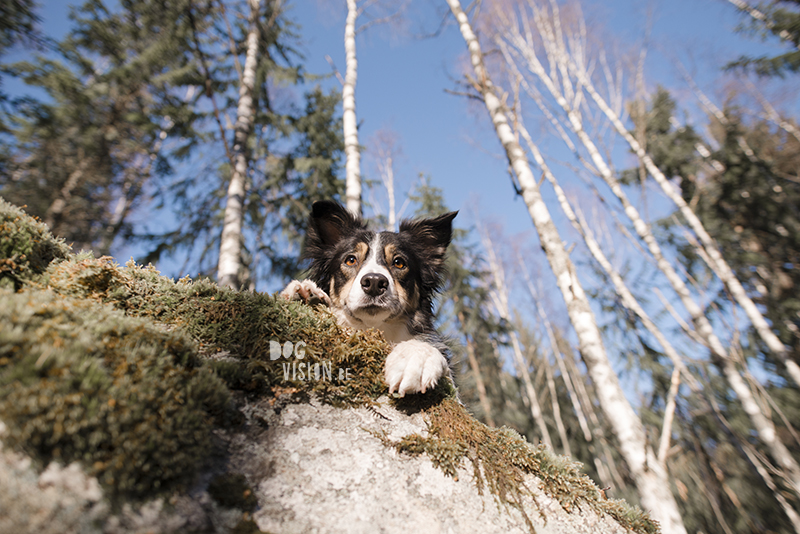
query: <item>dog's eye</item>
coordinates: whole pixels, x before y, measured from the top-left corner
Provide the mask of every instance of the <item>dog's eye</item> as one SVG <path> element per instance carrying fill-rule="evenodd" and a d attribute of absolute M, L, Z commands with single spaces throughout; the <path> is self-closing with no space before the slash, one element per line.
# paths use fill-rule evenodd
<path fill-rule="evenodd" d="M 348 255 L 345 259 L 345 265 L 349 266 L 353 266 L 357 264 L 357 259 L 355 255 Z"/>
<path fill-rule="evenodd" d="M 406 265 L 405 259 L 398 257 L 393 260 L 393 264 L 396 268 L 400 269 L 404 269 Z"/>

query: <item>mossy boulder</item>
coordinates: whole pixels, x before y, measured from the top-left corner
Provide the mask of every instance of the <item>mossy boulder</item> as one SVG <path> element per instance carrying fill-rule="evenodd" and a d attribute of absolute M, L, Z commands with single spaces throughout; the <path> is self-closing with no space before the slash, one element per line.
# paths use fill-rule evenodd
<path fill-rule="evenodd" d="M 489 429 L 471 417 L 457 401 L 452 385 L 443 381 L 432 393 L 388 400 L 381 370 L 390 347 L 376 331 L 351 332 L 340 327 L 327 309 L 288 302 L 271 295 L 222 289 L 209 280 L 169 279 L 150 266 L 119 265 L 111 258 L 74 253 L 42 224 L 0 200 L 0 446 L 0 532 L 257 532 L 262 529 L 332 532 L 352 531 L 347 510 L 321 527 L 302 518 L 305 510 L 335 508 L 390 473 L 402 473 L 406 465 L 429 466 L 438 474 L 437 487 L 460 498 L 496 503 L 504 525 L 528 532 L 552 520 L 567 526 L 571 514 L 590 514 L 591 522 L 653 533 L 658 528 L 645 514 L 620 502 L 606 500 L 575 464 L 530 444 L 510 429 Z M 377 519 L 387 532 L 399 531 L 407 519 L 391 512 L 392 500 L 377 489 L 366 501 L 375 509 L 356 512 Z M 422 516 L 454 518 L 451 524 L 479 502 L 455 502 L 444 516 L 416 496 L 411 477 L 389 488 L 410 493 L 408 502 L 426 508 Z M 293 478 L 290 472 L 297 458 L 309 467 L 327 462 L 335 469 L 314 474 L 298 466 L 299 486 L 275 497 L 275 489 Z M 347 486 L 324 479 L 344 475 L 348 467 L 362 471 L 373 463 L 368 477 Z M 60 517 L 56 531 L 36 518 Z M 319 459 L 307 460 L 321 446 Z"/>
<path fill-rule="evenodd" d="M 62 240 L 52 236 L 45 224 L 29 216 L 21 209 L 0 198 L 0 287 L 20 289 L 24 283 L 39 275 L 54 261 L 66 259 L 72 250 Z"/>

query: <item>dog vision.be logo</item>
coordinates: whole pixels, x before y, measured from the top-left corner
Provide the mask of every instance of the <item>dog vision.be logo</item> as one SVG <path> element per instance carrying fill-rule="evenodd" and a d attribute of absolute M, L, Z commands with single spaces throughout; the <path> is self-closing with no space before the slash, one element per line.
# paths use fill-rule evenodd
<path fill-rule="evenodd" d="M 284 375 L 284 381 L 304 381 L 337 380 L 342 381 L 351 379 L 351 368 L 337 368 L 337 375 L 333 374 L 332 362 L 317 362 L 313 364 L 302 361 L 306 355 L 306 343 L 302 341 L 295 343 L 288 341 L 282 344 L 275 340 L 270 340 L 270 362 L 283 358 L 289 361 L 281 362 Z"/>

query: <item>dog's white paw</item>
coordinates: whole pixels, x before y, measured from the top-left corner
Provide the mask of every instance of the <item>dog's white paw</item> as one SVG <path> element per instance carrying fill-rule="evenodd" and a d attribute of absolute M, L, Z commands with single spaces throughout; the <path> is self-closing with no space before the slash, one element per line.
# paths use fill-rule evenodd
<path fill-rule="evenodd" d="M 329 296 L 315 284 L 312 280 L 307 279 L 302 281 L 294 280 L 288 284 L 286 288 L 279 295 L 288 300 L 301 300 L 309 305 L 313 305 L 322 302 L 331 307 L 331 301 Z"/>
<path fill-rule="evenodd" d="M 437 381 L 448 372 L 448 362 L 442 353 L 430 344 L 417 340 L 409 340 L 397 344 L 387 358 L 385 368 L 385 379 L 389 386 L 389 394 L 397 392 L 401 397 L 408 393 L 424 392 L 436 385 Z"/>

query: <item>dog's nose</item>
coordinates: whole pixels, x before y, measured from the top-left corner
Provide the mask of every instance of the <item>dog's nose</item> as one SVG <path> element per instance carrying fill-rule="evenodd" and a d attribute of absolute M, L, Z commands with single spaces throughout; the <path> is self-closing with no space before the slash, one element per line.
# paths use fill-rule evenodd
<path fill-rule="evenodd" d="M 389 282 L 386 276 L 376 273 L 370 273 L 364 275 L 361 280 L 361 284 L 362 288 L 367 295 L 374 297 L 381 295 L 388 289 Z"/>

